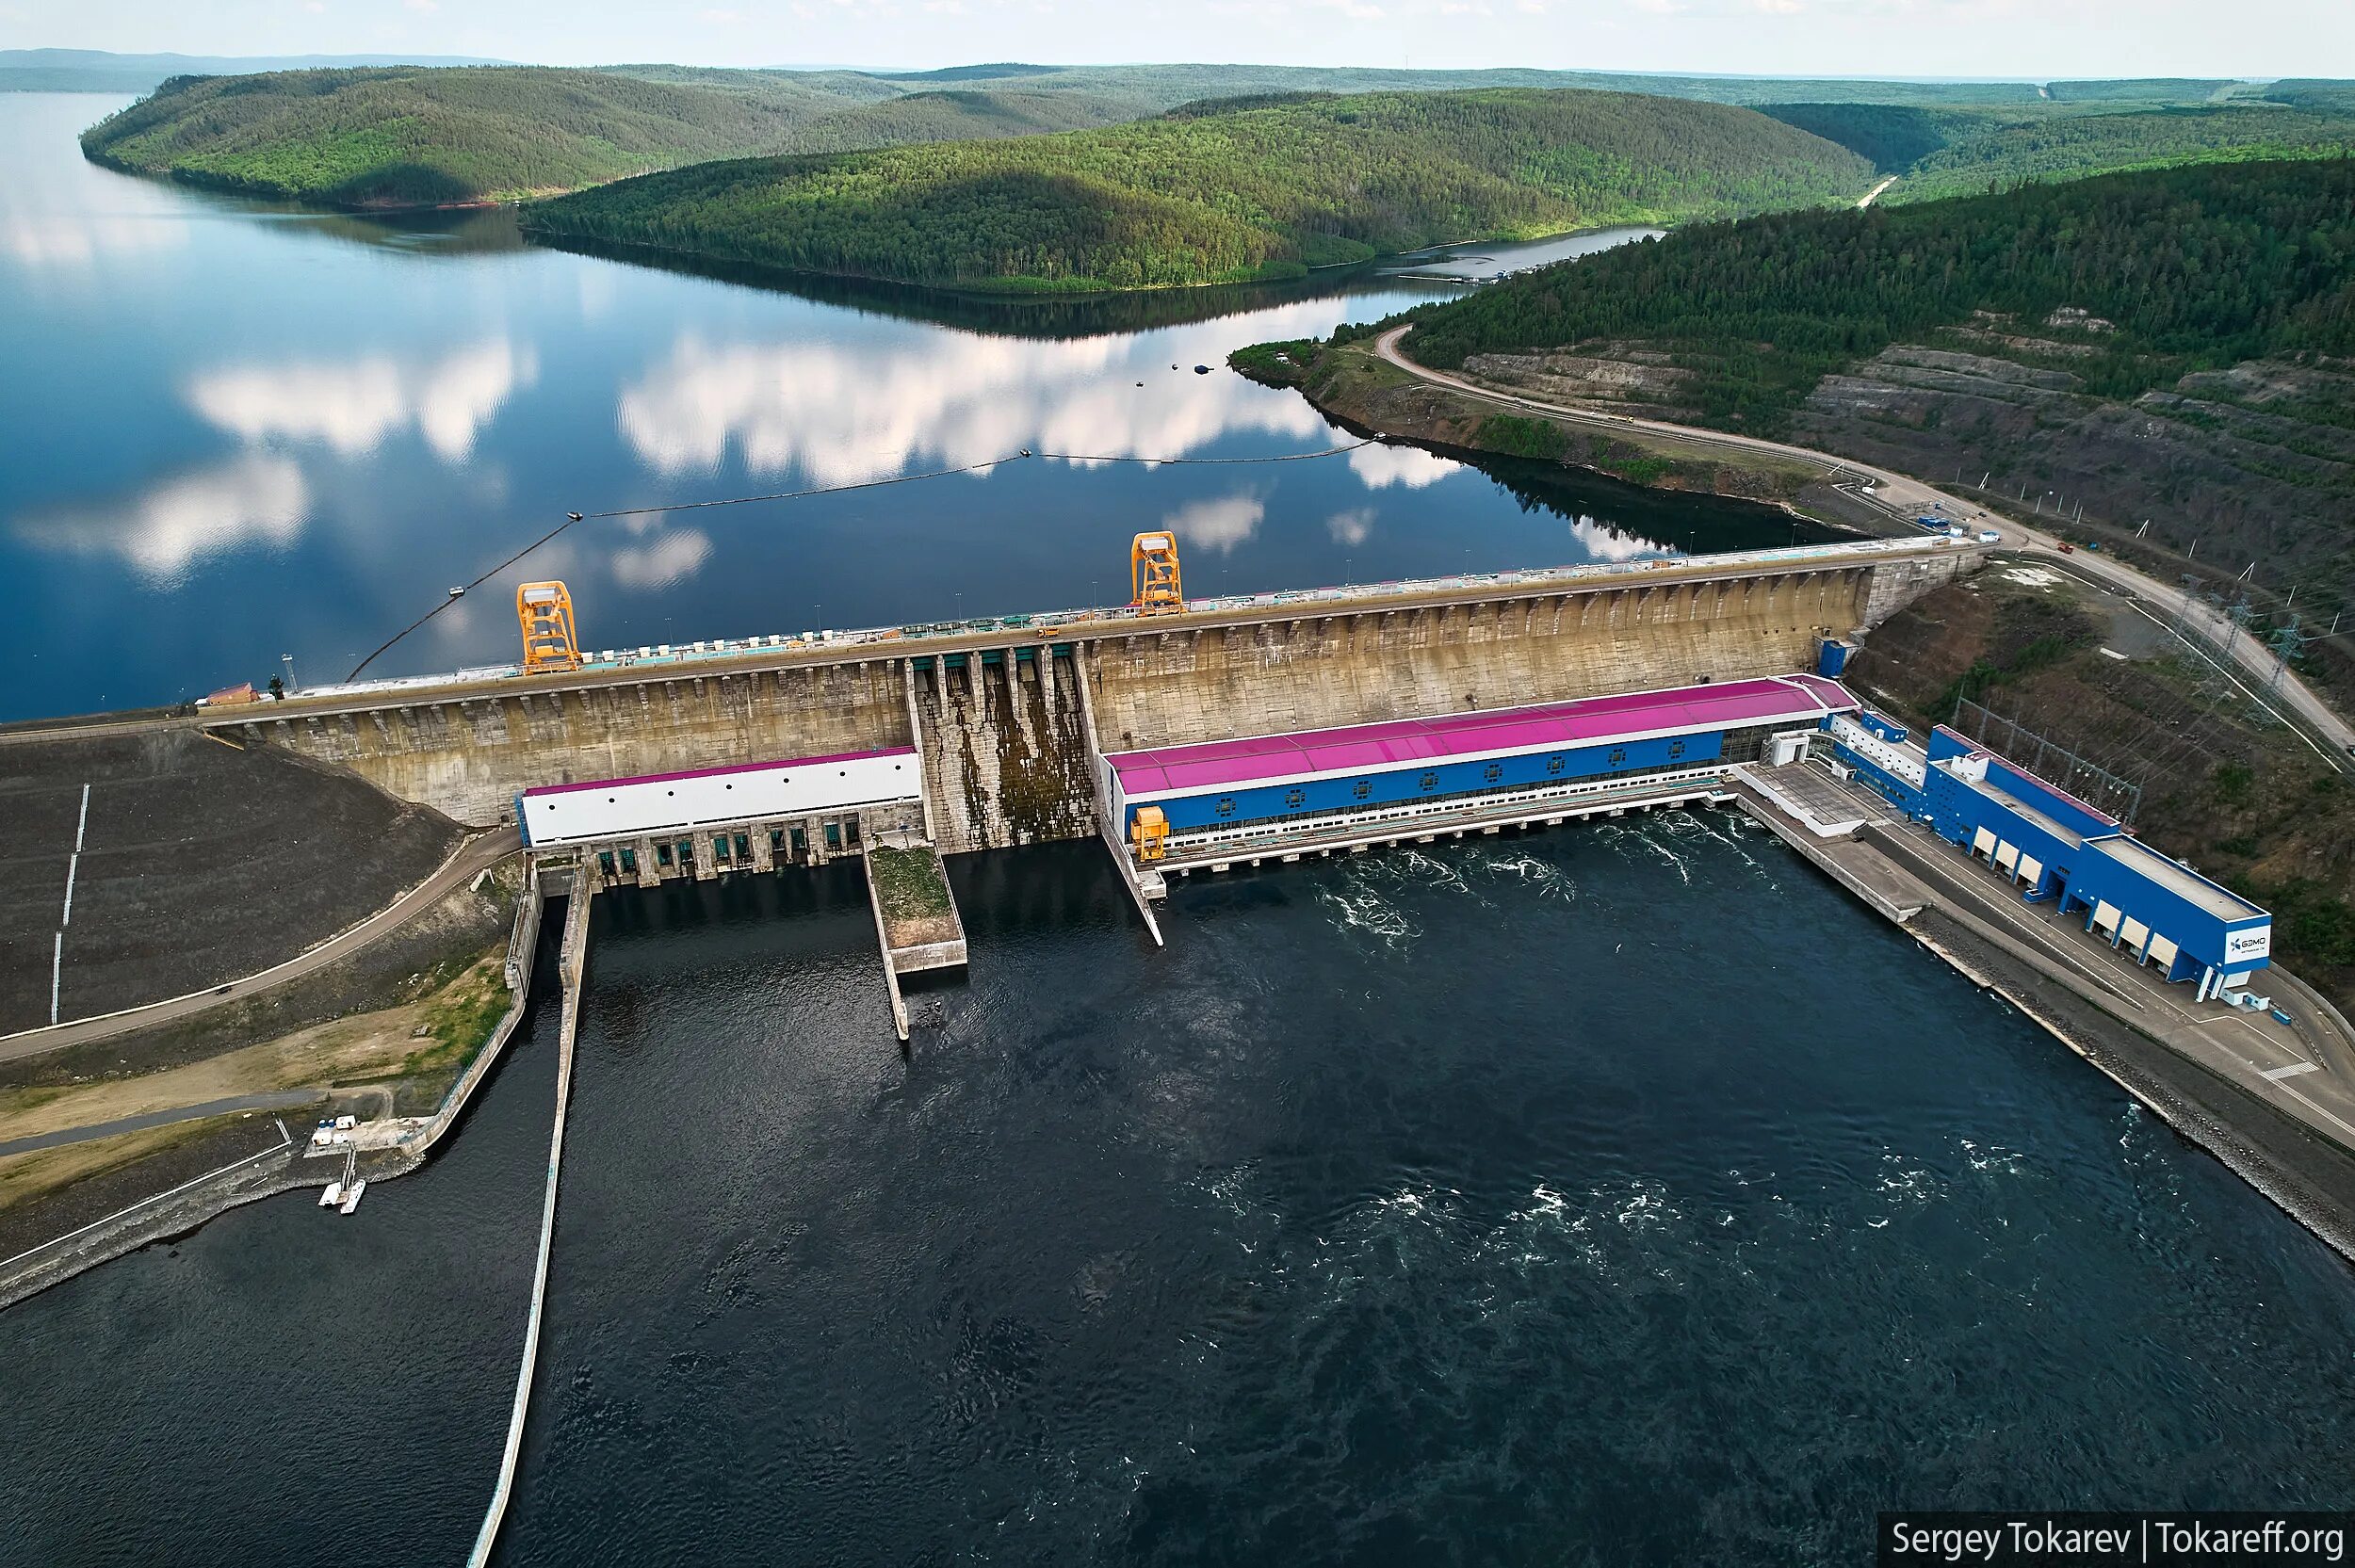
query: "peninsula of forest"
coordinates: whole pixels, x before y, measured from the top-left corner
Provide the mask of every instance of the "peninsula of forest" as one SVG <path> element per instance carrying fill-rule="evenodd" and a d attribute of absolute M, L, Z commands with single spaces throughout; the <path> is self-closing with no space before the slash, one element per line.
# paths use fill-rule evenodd
<path fill-rule="evenodd" d="M 836 156 L 743 160 L 701 165 L 589 190 L 528 208 L 523 223 L 536 234 L 891 282 L 1015 292 L 1151 288 L 1280 278 L 1455 240 L 1533 236 L 1619 223 L 1669 223 L 1772 209 L 1851 203 L 1871 186 L 1871 165 L 1856 153 L 1746 108 L 1640 95 L 1567 90 L 1495 89 L 1223 101 L 1183 107 L 1151 120 L 1062 135 L 901 147 Z"/>

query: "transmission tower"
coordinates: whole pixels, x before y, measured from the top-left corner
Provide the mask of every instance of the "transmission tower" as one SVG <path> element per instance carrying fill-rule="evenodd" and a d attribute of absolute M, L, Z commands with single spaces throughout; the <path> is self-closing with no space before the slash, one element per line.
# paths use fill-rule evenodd
<path fill-rule="evenodd" d="M 2301 655 L 2303 646 L 2313 639 L 2299 630 L 2299 618 L 2292 613 L 2286 624 L 2276 630 L 2268 639 L 2276 655 L 2277 664 L 2268 683 L 2268 695 L 2277 695 L 2291 663 Z"/>

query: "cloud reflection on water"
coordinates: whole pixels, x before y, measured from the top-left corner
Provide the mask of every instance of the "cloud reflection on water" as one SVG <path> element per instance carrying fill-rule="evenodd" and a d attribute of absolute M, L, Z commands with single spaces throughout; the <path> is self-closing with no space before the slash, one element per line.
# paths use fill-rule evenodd
<path fill-rule="evenodd" d="M 189 406 L 214 425 L 252 442 L 282 440 L 320 443 L 343 457 L 370 453 L 389 435 L 414 426 L 432 451 L 446 461 L 461 461 L 470 454 L 478 435 L 515 390 L 537 381 L 537 355 L 500 337 L 454 349 L 429 362 L 406 361 L 379 352 L 338 363 L 306 362 L 243 365 L 202 373 L 190 379 L 185 392 Z"/>
<path fill-rule="evenodd" d="M 667 358 L 624 389 L 617 407 L 617 427 L 642 461 L 666 475 L 714 471 L 733 448 L 748 472 L 771 475 L 798 465 L 815 484 L 853 483 L 924 466 L 978 463 L 1028 446 L 1046 452 L 1113 457 L 1186 455 L 1235 433 L 1275 434 L 1311 443 L 1329 429 L 1323 417 L 1297 396 L 1257 387 L 1223 369 L 1233 327 L 1208 323 L 1151 332 L 1044 341 L 937 331 L 900 343 L 715 344 L 692 330 L 680 334 Z M 1357 471 L 1372 483 L 1428 484 L 1455 466 L 1420 453 Z M 1259 313 L 1254 335 L 1325 330 L 1331 307 L 1312 305 Z M 1192 374 L 1199 362 L 1219 367 L 1208 378 Z"/>
<path fill-rule="evenodd" d="M 19 525 L 18 536 L 47 548 L 118 555 L 154 587 L 175 588 L 201 558 L 247 543 L 289 544 L 300 536 L 310 507 L 310 491 L 298 463 L 269 453 L 248 452 L 214 467 L 186 473 L 156 484 L 120 508 L 105 511 L 58 513 Z"/>
<path fill-rule="evenodd" d="M 1265 504 L 1255 494 L 1247 492 L 1225 497 L 1195 501 L 1164 515 L 1163 527 L 1175 534 L 1183 544 L 1226 555 L 1255 536 L 1266 513 Z"/>
<path fill-rule="evenodd" d="M 1350 452 L 1346 460 L 1351 469 L 1368 489 L 1380 489 L 1394 485 L 1408 489 L 1422 489 L 1464 469 L 1465 465 L 1415 446 L 1369 445 Z"/>

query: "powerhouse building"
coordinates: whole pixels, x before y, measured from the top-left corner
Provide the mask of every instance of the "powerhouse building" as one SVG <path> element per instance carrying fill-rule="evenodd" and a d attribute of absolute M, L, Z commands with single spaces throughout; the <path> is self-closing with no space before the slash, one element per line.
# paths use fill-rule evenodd
<path fill-rule="evenodd" d="M 1733 763 L 1772 758 L 1774 736 L 1784 736 L 1789 755 L 1830 716 L 1859 707 L 1838 682 L 1811 674 L 1700 685 L 1551 703 L 1111 753 L 1101 758 L 1099 781 L 1122 841 L 1134 841 L 1141 814 L 1158 812 L 1170 855 L 1400 816 L 1440 815 L 1490 805 L 1576 800 L 1581 794 L 1720 779 Z"/>
<path fill-rule="evenodd" d="M 2049 899 L 2143 964 L 2159 966 L 2169 981 L 2196 981 L 2200 999 L 2227 994 L 2236 1001 L 2255 971 L 2269 964 L 2271 920 L 2267 911 L 2142 843 L 2116 819 L 1943 725 L 1934 729 L 1925 746 L 1913 744 L 1905 729 L 1865 709 L 1827 719 L 1835 756 L 1891 802 L 2006 878 L 2030 900 Z"/>

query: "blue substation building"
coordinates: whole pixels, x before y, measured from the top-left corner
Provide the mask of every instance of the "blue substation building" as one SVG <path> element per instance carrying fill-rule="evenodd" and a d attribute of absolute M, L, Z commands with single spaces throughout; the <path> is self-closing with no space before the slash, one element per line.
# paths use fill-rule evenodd
<path fill-rule="evenodd" d="M 2158 966 L 2169 981 L 2196 982 L 2199 998 L 2240 999 L 2254 972 L 2269 963 L 2271 919 L 2267 911 L 2141 842 L 2117 819 L 1943 725 L 1932 731 L 1925 747 L 1912 742 L 1906 729 L 1867 709 L 1825 718 L 1835 755 L 1864 784 L 2014 884 L 2026 899 L 2048 899 L 2142 964 Z"/>

